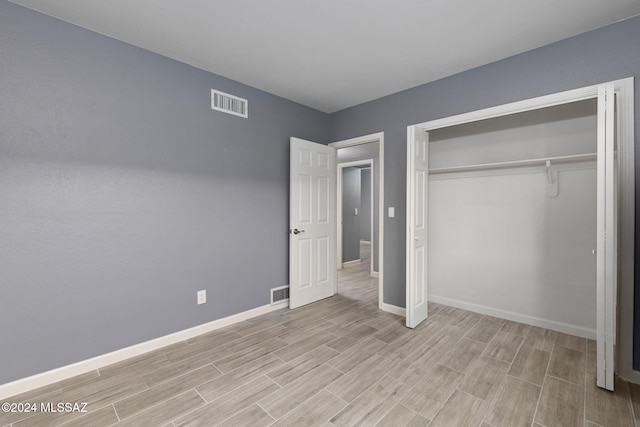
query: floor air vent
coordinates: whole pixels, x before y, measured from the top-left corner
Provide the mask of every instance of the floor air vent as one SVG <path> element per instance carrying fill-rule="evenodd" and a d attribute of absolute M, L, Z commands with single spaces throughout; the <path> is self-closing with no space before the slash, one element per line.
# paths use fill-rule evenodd
<path fill-rule="evenodd" d="M 281 304 L 287 302 L 289 298 L 289 286 L 282 286 L 284 287 L 275 288 L 271 289 L 271 305 Z"/>
<path fill-rule="evenodd" d="M 245 99 L 213 89 L 211 91 L 211 109 L 246 118 L 248 117 L 248 101 Z"/>

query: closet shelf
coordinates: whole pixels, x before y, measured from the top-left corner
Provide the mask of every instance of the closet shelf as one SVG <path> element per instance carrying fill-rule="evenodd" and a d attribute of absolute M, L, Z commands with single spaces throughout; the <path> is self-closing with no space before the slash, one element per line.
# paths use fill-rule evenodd
<path fill-rule="evenodd" d="M 570 163 L 597 160 L 597 153 L 575 154 L 574 155 L 551 157 L 499 162 L 491 163 L 466 165 L 460 166 L 445 167 L 429 169 L 429 174 L 435 174 L 455 172 L 475 171 L 482 170 L 496 169 L 517 167 L 546 166 L 548 160 L 553 163 Z"/>

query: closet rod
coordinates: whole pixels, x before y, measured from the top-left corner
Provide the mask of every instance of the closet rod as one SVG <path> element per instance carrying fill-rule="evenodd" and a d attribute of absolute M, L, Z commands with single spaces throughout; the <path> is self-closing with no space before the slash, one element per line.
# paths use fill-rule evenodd
<path fill-rule="evenodd" d="M 580 154 L 572 155 L 541 158 L 499 162 L 491 163 L 446 167 L 429 169 L 429 174 L 434 174 L 482 170 L 506 168 L 518 167 L 541 166 L 546 166 L 548 161 L 555 163 L 569 163 L 597 160 L 597 153 L 587 153 L 585 154 Z"/>

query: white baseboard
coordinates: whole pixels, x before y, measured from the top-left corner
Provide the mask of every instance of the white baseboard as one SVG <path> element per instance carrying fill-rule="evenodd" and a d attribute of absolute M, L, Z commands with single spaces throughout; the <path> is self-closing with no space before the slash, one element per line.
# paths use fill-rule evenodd
<path fill-rule="evenodd" d="M 173 344 L 190 339 L 203 334 L 255 317 L 284 308 L 282 304 L 272 306 L 267 305 L 236 314 L 151 340 L 82 361 L 11 382 L 0 385 L 0 400 L 88 372 L 133 357 Z"/>
<path fill-rule="evenodd" d="M 361 263 L 361 259 L 355 259 L 357 260 L 346 261 L 348 262 L 343 262 L 343 267 L 346 267 L 352 265 L 359 264 Z"/>
<path fill-rule="evenodd" d="M 371 277 L 378 278 L 379 278 L 379 272 L 375 271 L 372 271 L 371 273 Z"/>
<path fill-rule="evenodd" d="M 404 308 L 389 304 L 385 303 L 382 303 L 380 309 L 387 312 L 404 317 L 406 316 L 406 309 Z"/>
<path fill-rule="evenodd" d="M 582 327 L 535 317 L 499 309 L 470 303 L 449 298 L 429 295 L 429 301 L 470 311 L 482 314 L 489 315 L 534 326 L 542 327 L 548 329 L 568 334 L 590 339 L 596 339 L 596 332 L 595 330 Z"/>

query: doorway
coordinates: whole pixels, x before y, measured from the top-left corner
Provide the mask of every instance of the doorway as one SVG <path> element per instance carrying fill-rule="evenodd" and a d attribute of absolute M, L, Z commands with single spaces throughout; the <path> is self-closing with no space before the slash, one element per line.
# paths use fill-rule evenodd
<path fill-rule="evenodd" d="M 619 320 L 629 319 L 633 312 L 628 302 L 633 293 L 633 256 L 634 214 L 632 197 L 634 193 L 633 162 L 633 83 L 632 78 L 618 81 L 523 101 L 415 125 L 408 128 L 407 215 L 407 317 L 411 317 L 412 312 L 421 313 L 417 308 L 420 297 L 410 301 L 408 296 L 427 295 L 427 281 L 436 280 L 428 266 L 433 254 L 427 255 L 434 236 L 419 247 L 412 243 L 423 240 L 415 234 L 420 229 L 428 230 L 433 216 L 428 204 L 431 197 L 431 178 L 439 174 L 465 174 L 465 178 L 480 171 L 514 168 L 538 168 L 542 179 L 542 197 L 556 197 L 558 193 L 558 170 L 552 169 L 552 163 L 580 162 L 597 160 L 597 244 L 587 248 L 597 260 L 597 306 L 597 384 L 612 391 L 615 354 L 617 283 L 622 283 L 621 294 L 629 297 L 620 299 L 622 307 Z M 539 155 L 525 154 L 524 157 L 474 160 L 469 163 L 434 165 L 430 163 L 429 134 L 441 129 L 500 118 L 516 117 L 527 112 L 546 111 L 563 105 L 576 104 L 586 100 L 597 100 L 597 128 L 591 135 L 597 142 L 597 152 L 585 152 L 553 154 L 545 152 Z M 478 305 L 476 296 L 483 293 L 504 301 L 504 292 L 495 292 L 474 288 L 473 293 L 460 298 L 467 306 L 472 305 L 480 312 L 488 309 L 498 316 L 496 308 L 504 314 L 518 315 L 518 310 Z M 626 375 L 631 371 L 631 342 L 619 338 L 632 336 L 632 329 L 627 327 L 618 334 L 618 356 Z M 486 194 L 476 189 L 475 194 L 467 192 L 469 201 L 474 197 L 483 204 L 487 197 L 475 197 Z M 484 238 L 479 240 L 483 254 L 494 241 Z M 497 152 L 501 155 L 514 147 L 513 142 Z M 506 198 L 497 193 L 496 200 L 504 206 Z M 563 256 L 574 256 L 577 251 L 565 251 Z M 543 260 L 549 253 L 541 252 L 537 256 Z M 498 210 L 494 216 L 502 214 L 504 210 Z M 476 203 L 473 207 L 474 213 L 478 212 Z M 632 325 L 621 320 L 620 325 Z M 544 296 L 549 301 L 551 294 Z M 473 237 L 480 235 L 474 231 Z"/>
<path fill-rule="evenodd" d="M 370 263 L 370 271 L 372 276 L 377 277 L 377 264 L 365 259 L 365 255 L 371 256 L 377 247 L 377 231 L 374 226 L 378 217 L 374 213 L 374 203 L 377 198 L 377 190 L 378 186 L 374 184 L 374 159 L 347 161 L 341 160 L 348 156 L 344 152 L 347 148 L 338 150 L 337 155 L 337 219 L 337 266 L 338 270 L 353 263 L 366 262 Z M 369 151 L 377 157 L 377 147 L 368 147 Z M 363 251 L 361 242 L 372 246 Z"/>
<path fill-rule="evenodd" d="M 360 177 L 362 177 L 364 168 L 368 166 L 370 171 L 371 201 L 369 206 L 371 210 L 370 233 L 370 244 L 360 243 L 361 239 L 357 239 L 356 246 L 359 254 L 361 245 L 363 252 L 370 250 L 370 266 L 364 274 L 364 278 L 377 278 L 378 283 L 377 296 L 377 305 L 380 309 L 393 312 L 393 307 L 384 304 L 383 248 L 384 236 L 383 205 L 384 197 L 384 133 L 376 133 L 329 144 L 329 146 L 336 148 L 338 161 L 337 184 L 338 190 L 337 217 L 341 219 L 343 210 L 342 201 L 342 190 L 343 172 L 348 168 L 358 168 Z M 339 270 L 344 264 L 344 260 L 343 241 L 343 228 L 338 219 L 336 247 L 337 260 L 336 265 Z M 352 217 L 362 217 L 362 205 L 357 216 L 355 210 L 351 211 Z M 354 174 L 358 174 L 357 170 L 353 170 Z"/>

